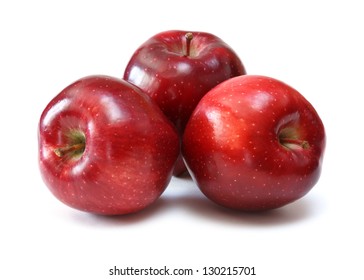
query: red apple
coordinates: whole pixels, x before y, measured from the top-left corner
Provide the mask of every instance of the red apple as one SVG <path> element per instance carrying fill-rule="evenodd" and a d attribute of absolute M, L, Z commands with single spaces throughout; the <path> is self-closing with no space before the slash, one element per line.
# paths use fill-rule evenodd
<path fill-rule="evenodd" d="M 183 155 L 190 173 L 202 192 L 213 201 L 223 206 L 230 208 L 250 211 L 265 210 L 281 207 L 302 197 L 315 185 L 320 176 L 325 146 L 325 133 L 323 123 L 312 105 L 296 90 L 284 83 L 275 79 L 262 76 L 246 75 L 230 79 L 220 84 L 204 96 L 194 111 L 186 128 L 183 140 Z"/>
<path fill-rule="evenodd" d="M 173 30 L 160 33 L 152 37 L 139 47 L 131 58 L 125 70 L 124 79 L 134 84 L 143 90 L 154 99 L 165 114 L 175 125 L 181 137 L 186 124 L 192 112 L 204 94 L 218 84 L 232 77 L 244 74 L 246 73 L 243 64 L 235 52 L 224 42 L 219 38 L 212 34 L 201 32 L 181 31 Z M 181 158 L 176 167 L 175 176 L 186 170 Z"/>
<path fill-rule="evenodd" d="M 131 213 L 141 210 L 154 202 L 164 191 L 171 178 L 174 165 L 179 153 L 179 140 L 178 135 L 174 127 L 150 98 L 134 86 L 123 80 L 105 76 L 90 76 L 79 80 L 67 87 L 47 105 L 40 118 L 39 127 L 39 161 L 41 174 L 45 183 L 53 194 L 62 202 L 74 208 L 88 212 L 107 215 L 115 215 Z"/>

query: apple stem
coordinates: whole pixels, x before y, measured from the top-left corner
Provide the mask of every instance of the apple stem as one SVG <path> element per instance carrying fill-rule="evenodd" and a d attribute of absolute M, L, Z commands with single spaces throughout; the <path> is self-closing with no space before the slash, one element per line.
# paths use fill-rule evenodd
<path fill-rule="evenodd" d="M 308 149 L 310 146 L 308 142 L 309 141 L 304 140 L 291 138 L 287 138 L 283 137 L 284 138 L 280 138 L 279 140 L 282 145 L 288 148 L 300 147 L 300 148 L 304 149 Z"/>
<path fill-rule="evenodd" d="M 68 155 L 72 155 L 78 154 L 83 152 L 85 148 L 85 143 L 77 143 L 75 144 L 69 145 L 64 147 L 60 147 L 55 149 L 54 152 L 58 157 L 62 157 L 68 154 Z"/>
<path fill-rule="evenodd" d="M 190 48 L 191 42 L 193 38 L 193 34 L 190 32 L 189 32 L 185 34 L 186 44 L 186 51 L 185 56 L 190 56 Z"/>

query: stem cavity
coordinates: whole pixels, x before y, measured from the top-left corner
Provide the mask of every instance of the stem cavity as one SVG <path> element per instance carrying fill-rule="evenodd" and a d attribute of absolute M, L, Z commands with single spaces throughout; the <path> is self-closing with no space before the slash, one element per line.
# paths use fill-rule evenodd
<path fill-rule="evenodd" d="M 298 149 L 296 148 L 308 149 L 310 146 L 308 142 L 309 141 L 299 139 L 291 138 L 280 137 L 279 140 L 280 144 L 285 147 L 289 149 Z"/>
<path fill-rule="evenodd" d="M 279 132 L 278 136 L 278 140 L 281 145 L 288 149 L 306 149 L 310 148 L 309 142 L 305 140 L 300 139 L 298 131 L 295 128 L 291 127 L 285 127 Z"/>
<path fill-rule="evenodd" d="M 69 140 L 67 145 L 62 146 L 54 149 L 54 153 L 59 157 L 61 158 L 66 156 L 70 158 L 72 158 L 77 157 L 82 155 L 85 149 L 86 143 L 86 138 L 84 134 L 82 132 L 74 130 L 75 131 L 70 131 L 68 135 L 67 136 Z"/>
<path fill-rule="evenodd" d="M 57 148 L 54 151 L 55 154 L 59 157 L 63 157 L 67 155 L 73 156 L 77 155 L 82 154 L 85 149 L 85 143 L 77 143 L 79 144 L 75 144 Z"/>

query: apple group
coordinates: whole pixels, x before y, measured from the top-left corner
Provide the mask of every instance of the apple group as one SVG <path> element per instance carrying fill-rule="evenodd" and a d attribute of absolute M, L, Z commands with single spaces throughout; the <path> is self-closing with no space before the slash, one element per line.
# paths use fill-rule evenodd
<path fill-rule="evenodd" d="M 259 211 L 279 208 L 304 196 L 317 182 L 320 176 L 325 147 L 325 129 L 320 117 L 312 105 L 294 88 L 274 78 L 247 74 L 243 64 L 236 52 L 220 38 L 210 33 L 172 30 L 154 35 L 137 49 L 126 66 L 123 77 L 118 78 L 100 75 L 86 76 L 70 84 L 51 100 L 40 116 L 38 131 L 39 167 L 43 180 L 54 196 L 70 207 L 87 212 L 104 215 L 121 215 L 141 211 L 154 203 L 166 189 L 172 177 L 188 172 L 203 194 L 212 201 L 224 207 L 245 211 Z"/>

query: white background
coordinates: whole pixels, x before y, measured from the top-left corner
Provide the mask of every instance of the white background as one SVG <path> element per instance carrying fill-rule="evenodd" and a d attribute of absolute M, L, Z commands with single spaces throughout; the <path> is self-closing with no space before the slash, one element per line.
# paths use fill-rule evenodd
<path fill-rule="evenodd" d="M 364 45 L 363 41 L 364 11 L 359 1 L 212 1 L 156 1 L 0 1 L 0 120 L 1 124 L 0 249 L 0 279 L 8 279 L 160 279 L 160 277 L 136 277 L 108 276 L 108 270 L 113 267 L 156 268 L 167 266 L 171 268 L 190 268 L 201 272 L 189 277 L 164 277 L 171 279 L 363 279 L 363 198 L 364 150 L 363 145 Z M 74 210 L 64 205 L 52 196 L 40 178 L 37 162 L 37 124 L 42 110 L 53 97 L 71 82 L 91 74 L 103 74 L 121 77 L 127 62 L 136 48 L 153 34 L 170 29 L 179 29 L 210 32 L 220 37 L 238 53 L 250 74 L 268 75 L 286 82 L 301 92 L 316 107 L 327 129 L 327 146 L 321 179 L 311 192 L 301 200 L 278 210 L 263 214 L 246 214 L 229 211 L 216 206 L 205 199 L 189 178 L 173 179 L 167 190 L 154 206 L 138 214 L 113 218 L 99 217 Z M 203 266 L 255 266 L 256 277 L 233 276 L 217 277 L 201 276 Z"/>

